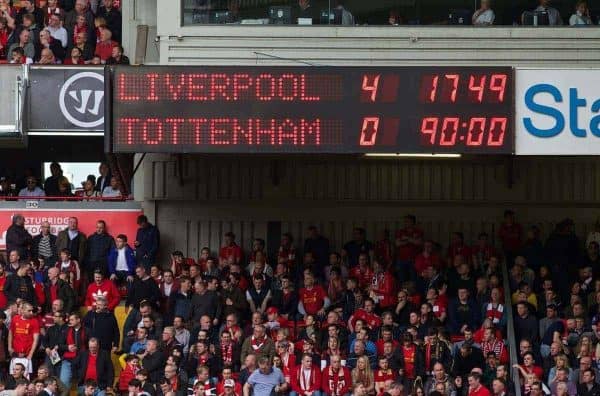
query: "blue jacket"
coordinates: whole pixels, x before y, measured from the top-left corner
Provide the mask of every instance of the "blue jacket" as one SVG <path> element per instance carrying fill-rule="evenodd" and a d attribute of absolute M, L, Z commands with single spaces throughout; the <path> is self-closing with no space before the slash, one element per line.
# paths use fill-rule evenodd
<path fill-rule="evenodd" d="M 134 251 L 127 244 L 125 247 L 125 255 L 127 263 L 128 271 L 128 275 L 134 276 L 135 274 L 136 260 Z M 115 274 L 117 265 L 118 251 L 116 247 L 113 247 L 109 252 L 107 259 L 108 263 L 108 271 L 109 275 Z"/>

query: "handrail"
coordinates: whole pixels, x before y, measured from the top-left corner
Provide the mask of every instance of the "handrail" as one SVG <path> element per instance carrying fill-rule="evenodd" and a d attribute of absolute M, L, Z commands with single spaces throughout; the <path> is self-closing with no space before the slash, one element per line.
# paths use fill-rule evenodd
<path fill-rule="evenodd" d="M 78 202 L 83 201 L 101 201 L 116 202 L 131 201 L 135 199 L 129 196 L 115 197 L 109 197 L 95 196 L 91 197 L 77 196 L 38 196 L 40 197 L 32 196 L 0 196 L 0 201 L 74 201 Z"/>
<path fill-rule="evenodd" d="M 509 346 L 510 366 L 509 372 L 512 373 L 512 377 L 515 389 L 514 390 L 514 396 L 521 396 L 520 373 L 518 369 L 513 367 L 513 365 L 518 364 L 517 354 L 516 350 L 518 346 L 515 339 L 514 322 L 509 279 L 508 268 L 508 264 L 503 265 L 503 281 L 505 300 L 505 310 L 507 317 L 507 338 Z"/>

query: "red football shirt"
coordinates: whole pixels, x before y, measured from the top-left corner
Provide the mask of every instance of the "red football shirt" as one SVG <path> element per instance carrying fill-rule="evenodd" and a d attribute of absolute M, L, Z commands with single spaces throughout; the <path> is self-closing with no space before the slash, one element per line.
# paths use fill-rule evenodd
<path fill-rule="evenodd" d="M 327 295 L 323 288 L 319 285 L 314 285 L 310 290 L 306 288 L 300 289 L 300 301 L 302 301 L 305 310 L 307 314 L 315 315 L 323 307 L 325 299 Z"/>
<path fill-rule="evenodd" d="M 419 246 L 412 243 L 408 243 L 403 245 L 397 246 L 396 254 L 397 259 L 404 261 L 413 261 L 415 257 L 419 251 Z M 395 235 L 396 240 L 405 238 L 420 239 L 422 240 L 424 235 L 423 231 L 417 228 L 408 229 L 404 228 L 397 231 Z"/>
<path fill-rule="evenodd" d="M 220 248 L 219 254 L 219 258 L 223 260 L 227 260 L 231 257 L 233 257 L 235 263 L 239 263 L 241 261 L 242 257 L 242 251 L 240 247 L 236 244 L 235 243 L 230 246 L 224 246 Z"/>
<path fill-rule="evenodd" d="M 89 353 L 88 363 L 85 374 L 85 380 L 92 379 L 96 381 L 98 380 L 97 375 L 96 365 L 97 361 L 97 355 L 93 355 Z"/>
<path fill-rule="evenodd" d="M 39 322 L 36 318 L 26 319 L 18 315 L 17 315 L 11 319 L 10 329 L 13 335 L 12 346 L 13 350 L 17 353 L 29 354 L 30 351 L 33 345 L 33 340 L 34 334 L 40 334 L 40 329 Z"/>

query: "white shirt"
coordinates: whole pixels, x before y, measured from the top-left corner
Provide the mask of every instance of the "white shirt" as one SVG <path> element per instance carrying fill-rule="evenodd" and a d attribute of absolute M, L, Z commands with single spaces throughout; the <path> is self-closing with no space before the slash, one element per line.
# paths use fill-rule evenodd
<path fill-rule="evenodd" d="M 47 27 L 47 28 L 53 38 L 57 40 L 61 41 L 62 47 L 66 48 L 68 44 L 68 35 L 67 30 L 63 27 L 59 27 L 55 29 L 50 26 Z"/>
<path fill-rule="evenodd" d="M 33 191 L 32 191 L 27 188 L 25 188 L 21 189 L 18 195 L 21 197 L 44 197 L 45 193 L 41 188 L 36 186 Z"/>
<path fill-rule="evenodd" d="M 78 230 L 70 230 L 69 228 L 68 233 L 69 239 L 71 240 L 75 239 L 78 235 L 79 234 Z"/>
<path fill-rule="evenodd" d="M 478 14 L 472 21 L 473 25 L 490 25 L 494 23 L 495 18 L 495 14 L 493 10 L 489 9 Z"/>
<path fill-rule="evenodd" d="M 164 295 L 167 297 L 169 297 L 170 296 L 173 284 L 174 283 L 169 284 L 165 282 L 163 284 Z"/>
<path fill-rule="evenodd" d="M 121 197 L 121 193 L 120 190 L 116 189 L 116 190 L 111 187 L 112 186 L 106 186 L 102 192 L 102 196 L 108 198 L 114 198 Z"/>
<path fill-rule="evenodd" d="M 127 262 L 125 254 L 126 248 L 121 248 L 123 249 L 117 249 L 118 253 L 116 269 L 116 271 L 127 271 L 129 270 L 127 264 Z"/>
<path fill-rule="evenodd" d="M 570 17 L 569 21 L 569 25 L 572 26 L 591 25 L 592 23 L 591 19 L 589 16 L 583 15 L 578 14 L 580 13 L 575 13 Z"/>

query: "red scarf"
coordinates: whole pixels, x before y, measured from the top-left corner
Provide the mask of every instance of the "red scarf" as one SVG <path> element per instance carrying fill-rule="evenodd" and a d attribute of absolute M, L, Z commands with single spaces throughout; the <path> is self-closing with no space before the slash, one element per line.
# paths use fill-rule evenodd
<path fill-rule="evenodd" d="M 329 366 L 328 375 L 329 388 L 332 392 L 332 396 L 340 396 L 340 392 L 342 391 L 346 384 L 343 367 L 340 367 L 340 369 L 337 373 L 333 372 L 333 369 Z"/>
<path fill-rule="evenodd" d="M 304 372 L 305 371 L 301 365 L 299 368 L 299 382 L 300 386 L 303 391 L 309 391 L 311 387 L 315 380 L 315 368 L 311 367 L 309 376 L 308 381 L 308 383 L 305 377 Z"/>
<path fill-rule="evenodd" d="M 256 351 L 260 350 L 263 346 L 267 338 L 266 335 L 260 340 L 256 339 L 253 335 L 251 338 L 251 345 L 253 350 Z"/>
<path fill-rule="evenodd" d="M 229 366 L 232 362 L 232 346 L 233 344 L 231 342 L 228 344 L 221 343 L 221 350 L 223 362 Z"/>
<path fill-rule="evenodd" d="M 206 362 L 207 364 L 209 358 L 209 354 L 208 353 L 204 353 L 206 354 L 200 355 L 198 357 L 198 366 L 202 365 L 206 365 Z"/>

